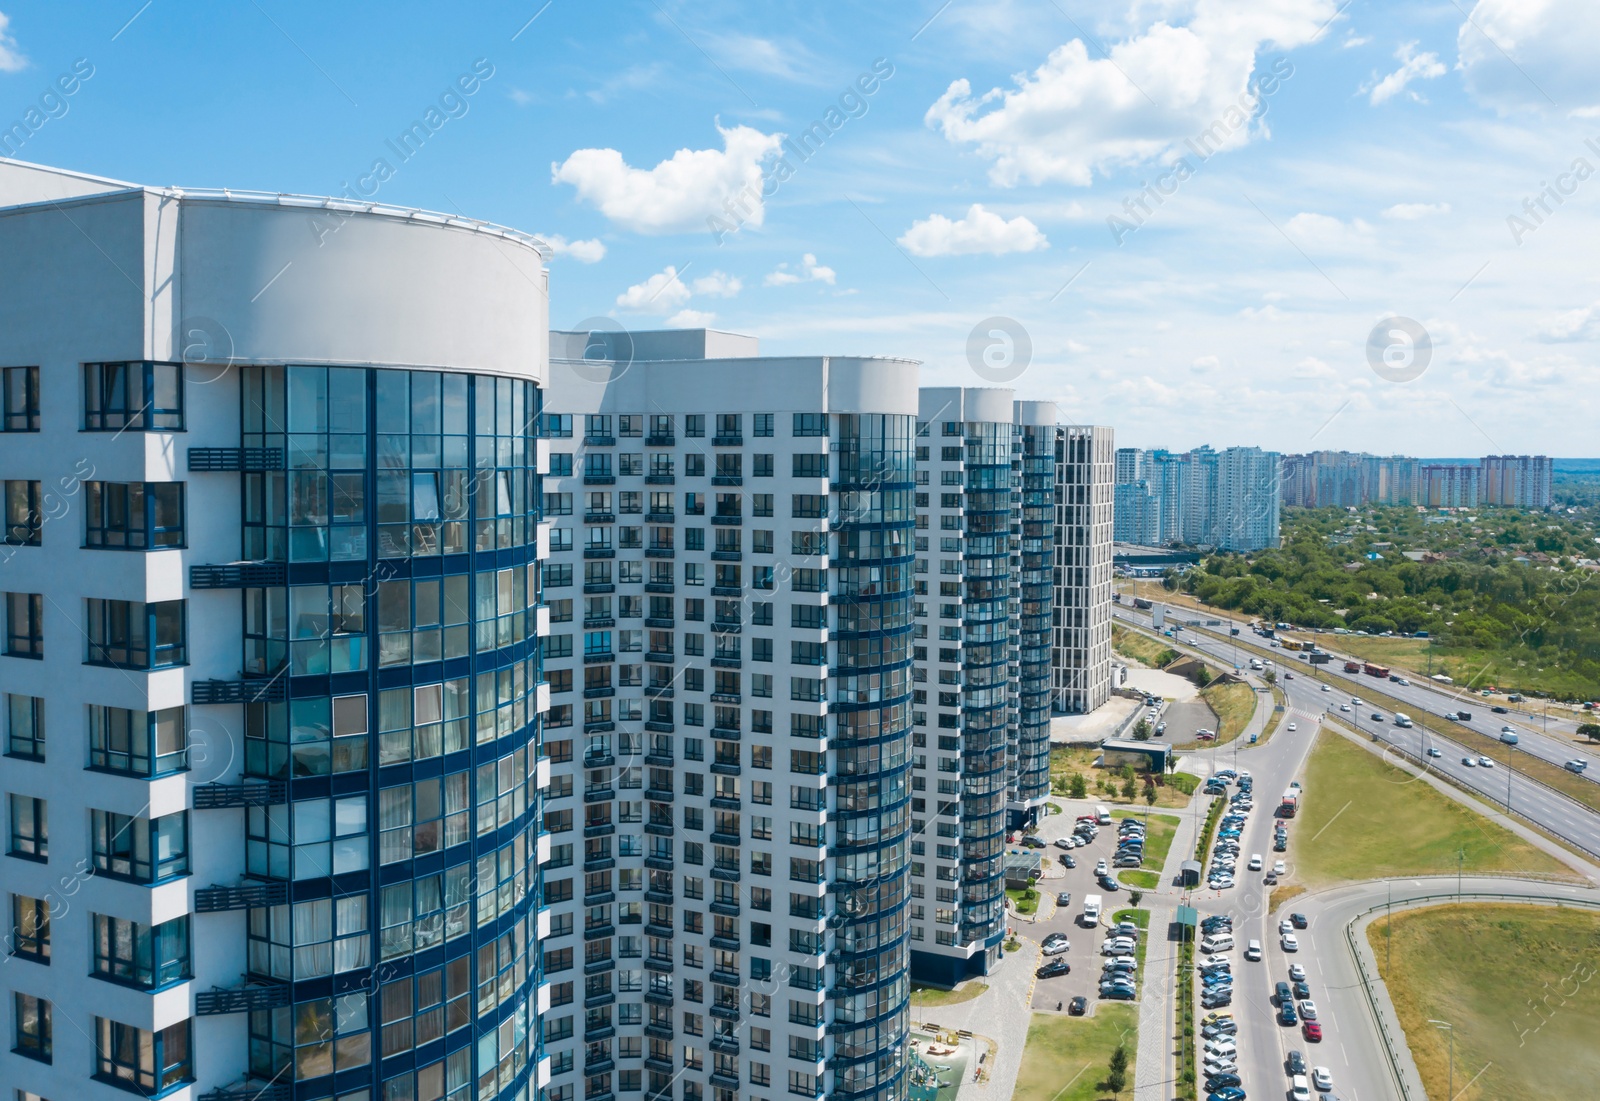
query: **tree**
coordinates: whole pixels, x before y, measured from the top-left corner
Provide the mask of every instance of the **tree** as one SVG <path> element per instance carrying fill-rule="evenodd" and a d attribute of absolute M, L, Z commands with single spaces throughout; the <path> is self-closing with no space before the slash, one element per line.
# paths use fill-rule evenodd
<path fill-rule="evenodd" d="M 1135 740 L 1144 741 L 1150 739 L 1152 732 L 1149 722 L 1145 719 L 1141 719 L 1136 726 L 1133 732 L 1133 736 Z"/>
<path fill-rule="evenodd" d="M 1147 804 L 1152 806 L 1157 801 L 1158 793 L 1154 784 L 1149 784 L 1144 789 L 1143 796 Z"/>
<path fill-rule="evenodd" d="M 1104 1084 L 1114 1094 L 1120 1094 L 1127 1084 L 1127 1074 L 1129 1059 L 1124 1046 L 1119 1044 L 1110 1057 L 1107 1078 Z"/>
<path fill-rule="evenodd" d="M 1071 798 L 1080 800 L 1086 798 L 1088 793 L 1088 785 L 1085 776 L 1079 772 L 1073 772 L 1069 782 Z"/>
<path fill-rule="evenodd" d="M 1130 904 L 1136 908 L 1142 902 L 1143 892 L 1139 890 L 1134 890 L 1130 892 Z"/>
<path fill-rule="evenodd" d="M 1121 790 L 1122 797 L 1126 799 L 1133 799 L 1137 790 L 1136 780 L 1129 778 L 1124 780 Z"/>
<path fill-rule="evenodd" d="M 1270 670 L 1264 673 L 1263 678 L 1268 685 L 1276 685 L 1277 677 L 1275 672 Z"/>
<path fill-rule="evenodd" d="M 1213 678 L 1212 672 L 1208 666 L 1201 665 L 1196 672 L 1196 680 L 1201 687 L 1208 686 Z"/>
<path fill-rule="evenodd" d="M 1600 724 L 1592 723 L 1579 724 L 1577 731 L 1578 735 L 1588 738 L 1592 742 L 1600 741 Z"/>

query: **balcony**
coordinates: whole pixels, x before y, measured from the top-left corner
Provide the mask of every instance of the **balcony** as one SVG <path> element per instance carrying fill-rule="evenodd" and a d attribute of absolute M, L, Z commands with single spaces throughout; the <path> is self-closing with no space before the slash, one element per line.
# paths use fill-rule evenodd
<path fill-rule="evenodd" d="M 240 987 L 227 989 L 219 988 L 197 993 L 195 997 L 195 1016 L 206 1016 L 275 1009 L 290 1006 L 292 1002 L 290 985 L 286 983 L 252 983 Z"/>
<path fill-rule="evenodd" d="M 586 839 L 614 835 L 616 827 L 613 822 L 599 822 L 585 825 L 583 834 Z"/>
<path fill-rule="evenodd" d="M 711 586 L 711 593 L 713 596 L 728 597 L 739 597 L 743 595 L 743 589 L 736 586 Z"/>
<path fill-rule="evenodd" d="M 592 722 L 585 722 L 584 727 L 585 734 L 606 733 L 615 730 L 615 723 L 608 720 L 601 720 Z"/>
<path fill-rule="evenodd" d="M 736 1022 L 740 1020 L 740 1011 L 737 1005 L 732 1005 L 719 1003 L 713 1005 L 710 1010 L 711 1015 L 727 1021 Z"/>
<path fill-rule="evenodd" d="M 615 800 L 616 796 L 615 789 L 608 787 L 587 789 L 584 794 L 584 803 L 591 803 Z"/>
<path fill-rule="evenodd" d="M 226 564 L 190 566 L 190 588 L 196 590 L 213 590 L 266 587 L 280 587 L 286 584 L 286 564 L 282 562 L 243 561 Z"/>
<path fill-rule="evenodd" d="M 617 522 L 615 514 L 606 512 L 586 512 L 584 515 L 585 522 L 591 524 L 608 524 Z"/>
<path fill-rule="evenodd" d="M 658 989 L 653 987 L 645 991 L 645 1001 L 650 1004 L 671 1007 L 674 1003 L 674 994 L 669 990 Z"/>
<path fill-rule="evenodd" d="M 615 693 L 615 687 L 606 686 L 606 687 L 585 688 L 583 692 L 583 698 L 588 699 L 614 697 Z"/>
<path fill-rule="evenodd" d="M 736 693 L 712 692 L 710 697 L 713 703 L 738 704 L 742 702 L 742 698 L 740 694 Z"/>
<path fill-rule="evenodd" d="M 672 652 L 652 651 L 646 651 L 645 658 L 646 662 L 662 664 L 675 664 L 675 657 Z"/>
<path fill-rule="evenodd" d="M 731 847 L 738 847 L 741 843 L 741 838 L 738 833 L 730 833 L 713 831 L 709 837 L 713 844 Z"/>
<path fill-rule="evenodd" d="M 721 447 L 742 446 L 744 442 L 744 438 L 742 434 L 719 434 L 713 436 L 712 443 L 714 447 Z"/>
<path fill-rule="evenodd" d="M 714 475 L 711 479 L 713 486 L 742 486 L 743 482 L 743 477 L 738 475 Z"/>
<path fill-rule="evenodd" d="M 671 925 L 653 924 L 646 924 L 643 928 L 645 935 L 661 939 L 673 939 L 675 936 L 675 931 Z"/>
<path fill-rule="evenodd" d="M 665 734 L 674 732 L 676 726 L 672 723 L 653 720 L 647 720 L 644 725 L 647 732 Z"/>
<path fill-rule="evenodd" d="M 583 482 L 585 486 L 596 485 L 614 485 L 616 482 L 616 476 L 607 474 L 590 474 L 586 473 L 583 477 Z"/>
<path fill-rule="evenodd" d="M 719 514 L 711 516 L 711 524 L 714 526 L 741 526 L 743 518 L 741 514 Z"/>
<path fill-rule="evenodd" d="M 281 905 L 288 903 L 288 884 L 281 882 L 259 882 L 228 886 L 218 885 L 197 889 L 194 896 L 196 913 L 222 912 Z"/>
<path fill-rule="evenodd" d="M 653 546 L 645 549 L 645 557 L 650 558 L 659 559 L 675 557 L 675 548 L 667 547 L 655 547 Z M 650 591 L 647 585 L 647 591 Z"/>
<path fill-rule="evenodd" d="M 715 775 L 736 776 L 741 775 L 741 765 L 734 763 L 717 761 L 712 763 L 710 771 Z"/>
<path fill-rule="evenodd" d="M 203 784 L 193 788 L 193 806 L 196 810 L 232 808 L 281 804 L 287 802 L 287 784 L 281 781 L 260 781 L 235 784 Z"/>
<path fill-rule="evenodd" d="M 669 958 L 650 956 L 644 959 L 644 969 L 663 974 L 671 974 L 674 970 L 674 962 Z"/>
<path fill-rule="evenodd" d="M 195 705 L 222 705 L 261 702 L 283 702 L 287 697 L 287 681 L 282 675 L 272 678 L 246 678 L 234 681 L 212 680 L 198 680 L 191 683 L 191 702 Z"/>
<path fill-rule="evenodd" d="M 645 445 L 652 447 L 671 447 L 675 446 L 675 435 L 669 434 L 664 435 L 658 434 L 653 434 L 645 437 Z"/>
<path fill-rule="evenodd" d="M 677 1069 L 671 1059 L 648 1055 L 644 1060 L 644 1066 L 653 1071 L 664 1074 L 672 1074 Z M 664 1029 L 653 1031 L 651 1026 L 647 1026 L 645 1032 L 652 1036 L 658 1036 L 660 1031 L 664 1031 L 668 1034 L 659 1038 L 672 1039 L 671 1029 Z"/>
<path fill-rule="evenodd" d="M 742 623 L 738 621 L 732 621 L 714 620 L 711 625 L 711 630 L 717 634 L 742 634 Z"/>
<path fill-rule="evenodd" d="M 616 661 L 615 652 L 586 652 L 584 655 L 584 665 L 606 663 Z"/>
<path fill-rule="evenodd" d="M 615 892 L 611 891 L 603 891 L 592 894 L 586 894 L 583 899 L 585 906 L 594 906 L 607 904 L 615 901 Z"/>
<path fill-rule="evenodd" d="M 293 1091 L 291 1083 L 276 1081 L 264 1081 L 252 1079 L 251 1080 L 213 1089 L 199 1095 L 200 1101 L 290 1101 Z"/>
<path fill-rule="evenodd" d="M 672 857 L 652 855 L 644 859 L 644 863 L 645 867 L 653 870 L 670 871 L 674 869 L 675 865 Z"/>
<path fill-rule="evenodd" d="M 675 794 L 673 790 L 668 789 L 649 788 L 645 790 L 644 796 L 647 801 L 660 802 L 671 802 L 675 800 Z"/>
<path fill-rule="evenodd" d="M 734 657 L 715 656 L 710 660 L 710 664 L 713 668 L 736 669 L 742 669 L 742 659 Z"/>
<path fill-rule="evenodd" d="M 608 924 L 587 927 L 584 932 L 584 940 L 588 941 L 609 938 L 615 935 L 615 926 Z"/>
<path fill-rule="evenodd" d="M 187 454 L 189 472 L 253 472 L 280 471 L 286 468 L 284 448 L 224 448 L 190 447 Z"/>
<path fill-rule="evenodd" d="M 741 950 L 741 939 L 736 936 L 719 936 L 712 937 L 710 942 L 713 948 L 736 952 Z"/>
<path fill-rule="evenodd" d="M 739 810 L 741 805 L 738 797 L 717 795 L 712 797 L 709 804 L 716 809 L 735 810 Z"/>
<path fill-rule="evenodd" d="M 649 485 L 671 485 L 675 484 L 675 476 L 671 474 L 648 474 L 645 478 L 645 483 Z"/>
<path fill-rule="evenodd" d="M 584 446 L 615 446 L 616 442 L 615 437 L 608 435 L 584 435 L 583 440 Z"/>
<path fill-rule="evenodd" d="M 644 831 L 648 835 L 660 837 L 672 837 L 676 835 L 676 827 L 670 823 L 652 821 L 645 824 Z M 646 859 L 646 866 L 669 870 L 673 867 L 671 857 L 652 857 Z M 656 794 L 670 800 L 671 792 Z M 649 860 L 657 860 L 655 865 L 648 864 Z"/>
<path fill-rule="evenodd" d="M 616 588 L 614 584 L 606 583 L 594 583 L 586 582 L 583 586 L 583 592 L 586 594 L 607 594 L 614 593 Z"/>
<path fill-rule="evenodd" d="M 586 559 L 611 559 L 615 557 L 615 549 L 611 547 L 592 546 L 584 548 L 583 557 Z"/>
<path fill-rule="evenodd" d="M 645 901 L 661 905 L 674 905 L 675 897 L 671 891 L 667 891 L 652 889 L 646 889 L 644 893 Z"/>
<path fill-rule="evenodd" d="M 740 907 L 737 902 L 713 901 L 708 907 L 711 913 L 722 916 L 737 917 L 740 913 Z"/>
<path fill-rule="evenodd" d="M 732 1075 L 714 1071 L 710 1076 L 710 1080 L 713 1085 L 731 1090 L 739 1090 L 741 1082 L 737 1075 Z"/>
<path fill-rule="evenodd" d="M 715 726 L 711 728 L 711 735 L 714 739 L 734 741 L 739 741 L 742 737 L 742 732 L 739 728 Z"/>
<path fill-rule="evenodd" d="M 726 881 L 737 882 L 741 879 L 741 871 L 736 865 L 714 865 L 711 871 L 712 878 Z"/>
<path fill-rule="evenodd" d="M 676 514 L 670 511 L 663 512 L 659 511 L 652 511 L 644 514 L 644 520 L 646 523 L 659 524 L 671 524 L 675 522 Z"/>
<path fill-rule="evenodd" d="M 710 555 L 712 562 L 742 562 L 742 552 L 725 550 L 713 550 Z"/>
<path fill-rule="evenodd" d="M 645 583 L 644 588 L 644 592 L 652 594 L 671 594 L 675 592 L 675 586 L 673 582 L 664 582 L 654 581 Z"/>

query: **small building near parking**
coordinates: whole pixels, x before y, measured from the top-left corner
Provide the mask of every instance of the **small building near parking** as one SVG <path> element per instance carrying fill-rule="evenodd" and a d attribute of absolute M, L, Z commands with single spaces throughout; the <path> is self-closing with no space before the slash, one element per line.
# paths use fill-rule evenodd
<path fill-rule="evenodd" d="M 1181 871 L 1182 885 L 1187 888 L 1198 887 L 1202 877 L 1202 866 L 1199 861 L 1189 860 L 1181 863 Z"/>
<path fill-rule="evenodd" d="M 1102 745 L 1101 767 L 1118 768 L 1126 763 L 1159 775 L 1166 773 L 1172 749 L 1163 743 L 1125 740 L 1107 740 Z"/>
<path fill-rule="evenodd" d="M 1004 865 L 1005 889 L 1025 890 L 1030 886 L 1032 881 L 1040 874 L 1041 858 L 1031 851 L 1013 851 L 1006 855 Z"/>

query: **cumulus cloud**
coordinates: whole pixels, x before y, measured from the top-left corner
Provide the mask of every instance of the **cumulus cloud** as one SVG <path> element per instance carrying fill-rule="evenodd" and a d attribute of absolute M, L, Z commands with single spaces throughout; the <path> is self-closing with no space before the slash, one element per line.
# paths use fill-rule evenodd
<path fill-rule="evenodd" d="M 818 264 L 815 254 L 807 253 L 803 255 L 799 270 L 792 270 L 787 262 L 779 263 L 777 269 L 767 275 L 764 280 L 765 286 L 782 286 L 811 281 L 821 282 L 832 285 L 837 281 L 834 269 Z"/>
<path fill-rule="evenodd" d="M 569 257 L 586 264 L 591 264 L 603 259 L 606 253 L 606 247 L 599 239 L 569 240 L 560 235 L 546 235 L 541 238 L 550 248 L 554 257 Z"/>
<path fill-rule="evenodd" d="M 1525 109 L 1580 108 L 1600 105 L 1600 70 L 1594 65 L 1593 46 L 1600 38 L 1600 6 L 1589 0 L 1479 0 L 1457 31 L 1458 62 L 1467 88 L 1476 98 L 1503 114 Z"/>
<path fill-rule="evenodd" d="M 936 213 L 925 220 L 914 222 L 908 231 L 898 239 L 901 245 L 915 255 L 925 257 L 984 253 L 998 255 L 1016 252 L 1029 252 L 1050 247 L 1046 238 L 1032 221 L 1021 215 L 1008 221 L 978 204 L 973 204 L 963 218 L 954 221 Z"/>
<path fill-rule="evenodd" d="M 1218 356 L 1214 355 L 1206 355 L 1195 359 L 1191 364 L 1191 370 L 1200 373 L 1208 372 L 1215 369 L 1220 366 L 1220 360 Z"/>
<path fill-rule="evenodd" d="M 676 328 L 701 328 L 708 327 L 715 319 L 714 313 L 685 308 L 679 311 L 666 320 L 666 326 Z"/>
<path fill-rule="evenodd" d="M 741 224 L 760 227 L 764 219 L 762 192 L 763 165 L 778 149 L 782 134 L 766 134 L 748 126 L 718 127 L 723 140 L 723 149 L 681 149 L 649 170 L 630 166 L 616 149 L 605 148 L 580 149 L 552 168 L 552 183 L 573 185 L 580 201 L 590 204 L 617 225 L 640 233 L 659 234 L 703 229 L 712 216 L 727 217 L 724 203 L 738 195 L 743 209 Z"/>
<path fill-rule="evenodd" d="M 1591 341 L 1600 336 L 1600 302 L 1593 306 L 1573 310 L 1560 315 L 1545 324 L 1539 331 L 1539 340 L 1546 342 L 1570 342 Z"/>
<path fill-rule="evenodd" d="M 1362 219 L 1355 219 L 1347 223 L 1337 218 L 1317 213 L 1304 212 L 1295 215 L 1285 224 L 1289 235 L 1305 245 L 1329 249 L 1342 249 L 1364 247 L 1370 244 L 1372 236 L 1372 227 Z"/>
<path fill-rule="evenodd" d="M 1431 52 L 1415 53 L 1417 42 L 1413 42 L 1401 45 L 1394 56 L 1401 61 L 1401 67 L 1370 85 L 1370 103 L 1376 107 L 1404 91 L 1413 80 L 1424 79 L 1434 79 L 1445 74 L 1446 68 L 1440 61 L 1437 54 Z M 1412 98 L 1421 99 L 1417 93 L 1410 92 Z"/>
<path fill-rule="evenodd" d="M 620 309 L 635 312 L 656 312 L 663 313 L 686 304 L 691 296 L 691 289 L 684 284 L 676 267 L 669 264 L 664 270 L 651 276 L 643 282 L 633 285 L 617 297 L 616 304 Z"/>
<path fill-rule="evenodd" d="M 1449 203 L 1399 203 L 1382 210 L 1383 217 L 1396 220 L 1413 221 L 1437 215 L 1450 213 L 1451 207 Z"/>
<path fill-rule="evenodd" d="M 742 289 L 742 280 L 714 270 L 711 274 L 694 280 L 691 286 L 692 293 L 727 298 L 735 297 Z"/>
<path fill-rule="evenodd" d="M 1251 81 L 1258 51 L 1268 45 L 1284 51 L 1313 41 L 1338 12 L 1334 0 L 1268 0 L 1243 6 L 1230 0 L 1196 0 L 1190 22 L 1180 27 L 1160 19 L 1143 32 L 1110 46 L 1110 57 L 1092 56 L 1084 41 L 1076 39 L 1054 49 L 1038 69 L 1014 78 L 1015 87 L 975 95 L 967 79 L 955 80 L 924 115 L 952 143 L 972 145 L 991 164 L 990 179 L 1001 187 L 1059 181 L 1087 187 L 1095 174 L 1118 166 L 1172 158 L 1184 140 L 1226 123 L 1226 135 L 1212 149 L 1242 147 L 1253 135 L 1248 122 L 1260 98 Z"/>
<path fill-rule="evenodd" d="M 27 60 L 21 53 L 14 37 L 9 31 L 9 17 L 0 11 L 0 72 L 18 72 L 27 67 Z"/>

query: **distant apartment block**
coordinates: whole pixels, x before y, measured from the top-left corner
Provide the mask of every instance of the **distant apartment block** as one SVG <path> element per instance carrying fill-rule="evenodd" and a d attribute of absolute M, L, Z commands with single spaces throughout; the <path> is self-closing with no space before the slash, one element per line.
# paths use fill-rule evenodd
<path fill-rule="evenodd" d="M 1279 539 L 1281 455 L 1256 448 L 1230 448 L 1219 452 L 1207 446 L 1184 453 L 1122 449 L 1114 458 L 1113 526 L 1117 542 L 1144 545 L 1184 544 L 1247 552 L 1277 545 Z"/>
<path fill-rule="evenodd" d="M 1369 503 L 1406 505 L 1422 503 L 1422 460 L 1402 456 L 1379 456 L 1361 453 L 1320 451 L 1307 454 L 1286 456 L 1283 463 L 1282 500 L 1285 505 L 1299 507 L 1358 507 Z"/>
<path fill-rule="evenodd" d="M 1479 488 L 1482 504 L 1531 509 L 1546 509 L 1550 507 L 1553 470 L 1553 462 L 1548 456 L 1527 456 L 1497 455 L 1481 458 L 1479 465 Z"/>

